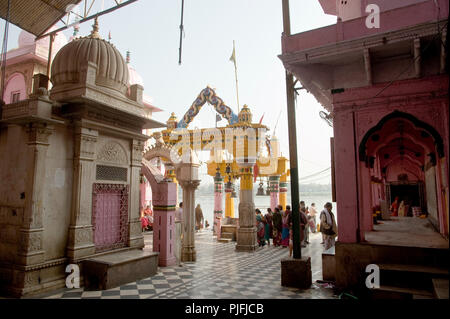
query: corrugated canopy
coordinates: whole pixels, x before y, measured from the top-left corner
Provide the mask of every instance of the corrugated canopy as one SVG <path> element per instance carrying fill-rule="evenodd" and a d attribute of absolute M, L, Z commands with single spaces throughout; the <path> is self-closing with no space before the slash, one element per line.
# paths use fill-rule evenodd
<path fill-rule="evenodd" d="M 79 4 L 82 0 L 11 0 L 10 5 L 10 22 L 15 25 L 37 36 L 41 35 L 67 14 L 66 9 L 69 4 Z M 0 17 L 6 21 L 7 16 L 8 0 L 2 0 L 0 3 Z"/>

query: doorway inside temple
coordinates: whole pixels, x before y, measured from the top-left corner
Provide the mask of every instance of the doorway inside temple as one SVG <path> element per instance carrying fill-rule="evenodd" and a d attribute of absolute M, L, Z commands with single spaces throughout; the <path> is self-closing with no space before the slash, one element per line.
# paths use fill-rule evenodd
<path fill-rule="evenodd" d="M 394 182 L 386 184 L 387 188 L 386 193 L 388 194 L 389 204 L 393 203 L 396 197 L 398 197 L 398 203 L 402 201 L 409 207 L 406 211 L 406 216 L 413 216 L 412 207 L 420 207 L 423 211 L 426 207 L 423 184 L 422 182 L 408 183 L 403 183 Z"/>

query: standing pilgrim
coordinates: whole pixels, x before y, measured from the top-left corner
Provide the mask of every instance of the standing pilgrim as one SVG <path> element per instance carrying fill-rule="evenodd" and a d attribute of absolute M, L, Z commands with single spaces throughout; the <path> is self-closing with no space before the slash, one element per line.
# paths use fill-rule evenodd
<path fill-rule="evenodd" d="M 335 238 L 337 235 L 337 227 L 334 215 L 332 212 L 332 205 L 329 201 L 324 205 L 324 209 L 320 215 L 321 224 L 320 228 L 324 238 L 324 249 L 327 250 L 335 245 Z"/>

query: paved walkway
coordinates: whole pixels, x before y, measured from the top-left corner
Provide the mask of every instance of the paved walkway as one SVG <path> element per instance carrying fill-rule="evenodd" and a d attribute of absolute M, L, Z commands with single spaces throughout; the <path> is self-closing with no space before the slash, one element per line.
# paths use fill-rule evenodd
<path fill-rule="evenodd" d="M 332 289 L 320 287 L 315 281 L 322 278 L 321 271 L 321 254 L 324 248 L 321 244 L 321 234 L 310 234 L 311 244 L 302 251 L 303 256 L 312 256 L 312 272 L 313 284 L 311 289 L 304 290 L 282 287 L 280 273 L 280 260 L 288 256 L 288 248 L 267 246 L 260 248 L 255 253 L 235 252 L 235 242 L 225 243 L 216 242 L 210 231 L 204 231 L 196 234 L 197 263 L 185 263 L 181 266 L 159 267 L 157 275 L 112 289 L 103 291 L 85 291 L 81 289 L 66 289 L 50 295 L 41 296 L 41 298 L 102 299 L 138 299 L 157 298 L 172 299 L 176 298 L 191 299 L 213 298 L 230 299 L 238 298 L 247 299 L 257 298 L 274 299 L 294 298 L 298 299 L 321 298 L 335 298 Z M 145 234 L 146 249 L 150 249 L 151 235 Z"/>
<path fill-rule="evenodd" d="M 374 225 L 374 230 L 365 233 L 365 238 L 369 244 L 375 244 L 392 246 L 417 247 L 427 248 L 448 249 L 449 247 L 449 241 L 444 238 L 433 226 L 429 220 L 415 217 L 391 217 L 391 220 L 382 220 L 379 225 Z"/>

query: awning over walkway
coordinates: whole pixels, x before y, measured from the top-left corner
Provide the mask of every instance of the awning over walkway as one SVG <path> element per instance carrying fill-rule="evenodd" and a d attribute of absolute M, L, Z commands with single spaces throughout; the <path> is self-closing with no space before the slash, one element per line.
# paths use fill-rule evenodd
<path fill-rule="evenodd" d="M 67 14 L 66 9 L 70 4 L 77 4 L 81 2 L 81 0 L 10 0 L 10 15 L 9 22 L 37 36 L 41 35 Z M 0 17 L 5 20 L 6 20 L 8 13 L 8 1 L 6 0 L 0 2 Z"/>

